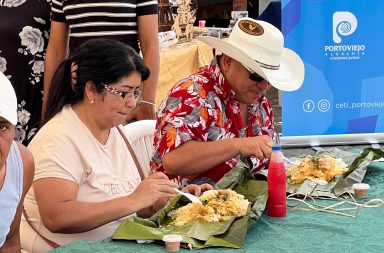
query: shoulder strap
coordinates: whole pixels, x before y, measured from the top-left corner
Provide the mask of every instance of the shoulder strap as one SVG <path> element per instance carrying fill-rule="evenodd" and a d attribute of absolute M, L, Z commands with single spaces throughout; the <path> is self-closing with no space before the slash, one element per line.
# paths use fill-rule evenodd
<path fill-rule="evenodd" d="M 60 247 L 60 245 L 50 240 L 41 234 L 34 226 L 31 222 L 28 215 L 27 214 L 24 207 L 23 208 L 23 212 L 22 210 L 25 219 L 28 224 L 37 234 L 38 235 L 47 243 L 51 246 L 51 247 L 56 248 Z"/>
<path fill-rule="evenodd" d="M 123 132 L 120 128 L 119 126 L 116 126 L 117 129 L 122 136 L 127 147 L 132 157 L 140 175 L 141 180 L 144 180 L 145 178 L 142 167 L 141 166 L 135 153 L 131 145 Z"/>

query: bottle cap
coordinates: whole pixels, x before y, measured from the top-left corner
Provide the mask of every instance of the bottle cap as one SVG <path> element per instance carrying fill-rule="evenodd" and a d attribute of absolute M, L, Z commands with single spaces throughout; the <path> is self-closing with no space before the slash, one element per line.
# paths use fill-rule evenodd
<path fill-rule="evenodd" d="M 275 144 L 272 146 L 272 150 L 281 150 L 282 149 L 280 144 Z"/>

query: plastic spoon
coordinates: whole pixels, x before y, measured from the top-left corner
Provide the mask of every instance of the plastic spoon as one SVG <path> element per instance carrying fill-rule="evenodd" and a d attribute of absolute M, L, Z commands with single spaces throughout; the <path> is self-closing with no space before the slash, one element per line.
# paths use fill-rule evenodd
<path fill-rule="evenodd" d="M 202 204 L 202 203 L 199 198 L 189 193 L 186 193 L 181 191 L 176 188 L 174 188 L 175 191 L 180 194 L 188 198 L 191 202 L 196 203 Z"/>
<path fill-rule="evenodd" d="M 291 164 L 295 165 L 299 165 L 301 163 L 293 161 L 288 158 L 284 156 L 283 155 L 283 160 Z M 270 147 L 271 149 L 274 144 L 274 142 L 270 141 L 265 144 Z"/>
<path fill-rule="evenodd" d="M 284 156 L 283 155 L 283 160 L 291 164 L 295 165 L 299 165 L 301 163 L 293 161 L 288 158 Z"/>

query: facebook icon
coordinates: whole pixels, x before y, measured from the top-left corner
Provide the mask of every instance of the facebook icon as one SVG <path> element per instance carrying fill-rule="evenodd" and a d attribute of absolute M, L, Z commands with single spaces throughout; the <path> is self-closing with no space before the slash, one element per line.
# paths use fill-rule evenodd
<path fill-rule="evenodd" d="M 311 100 L 307 100 L 303 102 L 303 110 L 306 112 L 312 112 L 314 110 L 315 106 L 314 102 Z"/>

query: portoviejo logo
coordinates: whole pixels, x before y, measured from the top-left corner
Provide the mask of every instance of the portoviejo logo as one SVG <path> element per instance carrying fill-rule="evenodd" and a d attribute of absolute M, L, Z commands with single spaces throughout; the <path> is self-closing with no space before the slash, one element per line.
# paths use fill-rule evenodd
<path fill-rule="evenodd" d="M 354 44 L 343 44 L 343 39 L 348 36 L 352 36 L 351 38 L 356 40 L 359 38 L 354 38 L 353 35 L 358 27 L 358 21 L 356 17 L 353 13 L 345 11 L 333 12 L 333 17 L 332 36 L 334 44 L 330 45 L 325 45 L 324 49 L 325 51 L 325 56 L 329 58 L 329 60 L 336 61 L 344 60 L 348 61 L 353 60 L 359 60 L 365 53 L 366 46 L 363 44 L 358 43 Z"/>
<path fill-rule="evenodd" d="M 350 12 L 335 12 L 333 15 L 333 41 L 336 43 L 340 43 L 342 40 L 340 36 L 348 36 L 352 34 L 353 34 L 357 27 L 358 22 L 355 16 L 355 15 Z"/>

